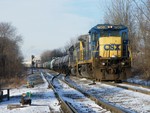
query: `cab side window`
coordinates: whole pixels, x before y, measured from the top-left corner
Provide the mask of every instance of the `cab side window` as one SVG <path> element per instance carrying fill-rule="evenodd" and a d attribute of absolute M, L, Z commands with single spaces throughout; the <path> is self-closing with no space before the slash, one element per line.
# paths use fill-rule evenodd
<path fill-rule="evenodd" d="M 125 32 L 122 33 L 122 37 L 125 41 L 127 38 L 127 33 Z"/>

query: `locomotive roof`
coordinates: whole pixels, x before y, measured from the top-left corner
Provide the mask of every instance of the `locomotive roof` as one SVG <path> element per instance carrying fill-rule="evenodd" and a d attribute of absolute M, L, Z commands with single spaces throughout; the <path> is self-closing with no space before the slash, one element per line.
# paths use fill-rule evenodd
<path fill-rule="evenodd" d="M 84 34 L 86 35 L 80 35 L 78 38 L 78 40 L 85 41 L 89 38 L 89 34 Z"/>
<path fill-rule="evenodd" d="M 116 30 L 122 30 L 127 29 L 127 27 L 123 25 L 119 25 L 107 24 L 97 24 L 97 25 L 90 29 L 89 32 L 90 33 L 96 30 L 96 31 L 103 30 L 111 29 Z"/>

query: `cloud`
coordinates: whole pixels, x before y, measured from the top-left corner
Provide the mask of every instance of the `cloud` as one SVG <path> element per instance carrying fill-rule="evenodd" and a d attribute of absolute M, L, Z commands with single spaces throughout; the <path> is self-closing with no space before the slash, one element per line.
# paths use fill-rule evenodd
<path fill-rule="evenodd" d="M 92 0 L 82 0 L 83 4 L 82 5 L 80 1 L 74 0 L 12 0 L 1 0 L 0 3 L 2 7 L 0 7 L 0 12 L 1 16 L 0 21 L 5 21 L 12 22 L 12 24 L 18 28 L 19 34 L 20 32 L 23 37 L 24 43 L 22 46 L 22 51 L 26 58 L 32 54 L 39 54 L 44 50 L 51 50 L 55 48 L 59 48 L 65 46 L 66 42 L 70 41 L 71 38 L 79 35 L 88 33 L 88 30 L 96 24 L 97 24 L 98 18 L 96 21 L 94 18 L 93 13 L 96 12 L 95 5 L 96 2 L 92 5 Z M 99 0 L 95 0 L 93 1 L 98 1 Z"/>

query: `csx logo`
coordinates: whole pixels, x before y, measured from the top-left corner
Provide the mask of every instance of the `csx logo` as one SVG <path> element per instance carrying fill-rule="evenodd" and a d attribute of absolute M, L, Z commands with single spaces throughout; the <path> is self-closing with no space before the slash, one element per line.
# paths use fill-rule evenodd
<path fill-rule="evenodd" d="M 120 50 L 120 46 L 122 45 L 116 44 L 106 44 L 105 46 L 104 44 L 104 48 L 107 52 L 107 50 Z"/>

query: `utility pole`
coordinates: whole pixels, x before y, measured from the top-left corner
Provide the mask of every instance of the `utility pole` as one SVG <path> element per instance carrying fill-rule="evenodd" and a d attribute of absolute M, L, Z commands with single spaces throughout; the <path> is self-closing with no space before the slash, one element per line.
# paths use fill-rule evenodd
<path fill-rule="evenodd" d="M 34 61 L 35 56 L 33 55 L 32 54 L 31 59 L 32 69 L 32 73 L 33 75 L 33 70 L 35 62 Z"/>

